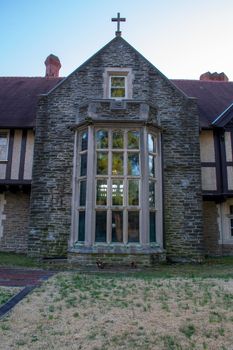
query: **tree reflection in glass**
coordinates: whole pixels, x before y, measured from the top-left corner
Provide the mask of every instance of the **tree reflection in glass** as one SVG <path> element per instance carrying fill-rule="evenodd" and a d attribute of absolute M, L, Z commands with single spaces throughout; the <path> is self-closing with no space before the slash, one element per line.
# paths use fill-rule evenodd
<path fill-rule="evenodd" d="M 155 164 L 154 160 L 155 160 L 153 155 L 149 155 L 148 159 L 149 161 L 149 176 L 151 177 L 155 177 L 155 168 L 154 164 Z"/>
<path fill-rule="evenodd" d="M 123 184 L 123 180 L 113 180 L 112 183 L 112 205 L 121 206 L 123 205 L 123 188 L 124 188 Z"/>
<path fill-rule="evenodd" d="M 148 135 L 148 151 L 153 153 L 156 152 L 155 141 L 155 139 L 153 135 L 149 134 Z"/>
<path fill-rule="evenodd" d="M 123 241 L 123 212 L 121 211 L 113 211 L 112 214 L 112 242 L 119 242 L 119 243 Z"/>
<path fill-rule="evenodd" d="M 137 131 L 129 131 L 128 134 L 128 149 L 139 149 L 139 132 Z"/>
<path fill-rule="evenodd" d="M 112 147 L 115 149 L 122 149 L 124 148 L 123 133 L 119 130 L 115 130 L 114 132 L 113 130 L 112 137 Z"/>
<path fill-rule="evenodd" d="M 108 154 L 103 152 L 97 152 L 97 175 L 107 175 L 108 173 Z"/>
<path fill-rule="evenodd" d="M 137 153 L 128 153 L 128 175 L 137 176 L 141 175 L 140 174 L 139 161 L 139 154 Z"/>
<path fill-rule="evenodd" d="M 155 182 L 153 181 L 149 181 L 149 206 L 151 207 L 155 207 Z"/>
<path fill-rule="evenodd" d="M 85 131 L 81 134 L 81 151 L 87 150 L 88 142 L 88 133 L 89 132 Z"/>
<path fill-rule="evenodd" d="M 135 206 L 139 205 L 139 181 L 137 180 L 129 180 L 128 183 L 128 205 Z"/>
<path fill-rule="evenodd" d="M 128 242 L 139 242 L 139 212 L 137 211 L 128 211 Z"/>
<path fill-rule="evenodd" d="M 117 153 L 113 152 L 112 155 L 112 175 L 123 175 L 123 153 Z"/>
<path fill-rule="evenodd" d="M 107 205 L 107 180 L 97 180 L 96 198 L 96 205 Z"/>
<path fill-rule="evenodd" d="M 106 130 L 98 130 L 96 133 L 96 141 L 97 149 L 104 149 L 108 148 L 108 131 Z"/>

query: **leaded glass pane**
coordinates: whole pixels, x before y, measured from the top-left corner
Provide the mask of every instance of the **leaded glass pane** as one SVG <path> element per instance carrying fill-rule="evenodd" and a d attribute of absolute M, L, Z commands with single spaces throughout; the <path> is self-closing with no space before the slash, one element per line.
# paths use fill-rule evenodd
<path fill-rule="evenodd" d="M 81 149 L 82 151 L 87 150 L 88 146 L 88 133 L 89 132 L 85 131 L 81 134 Z"/>
<path fill-rule="evenodd" d="M 108 173 L 108 153 L 101 152 L 97 152 L 97 175 L 107 175 Z"/>
<path fill-rule="evenodd" d="M 81 206 L 85 206 L 86 204 L 86 181 L 80 181 L 80 198 L 79 205 Z"/>
<path fill-rule="evenodd" d="M 149 181 L 149 206 L 151 207 L 155 207 L 155 182 L 151 181 Z"/>
<path fill-rule="evenodd" d="M 155 141 L 155 139 L 153 135 L 149 134 L 148 135 L 148 151 L 151 152 L 156 152 Z"/>
<path fill-rule="evenodd" d="M 125 97 L 125 89 L 123 88 L 112 88 L 111 91 L 111 97 L 121 98 Z"/>
<path fill-rule="evenodd" d="M 80 172 L 80 176 L 86 176 L 87 172 L 87 153 L 83 153 L 85 154 L 81 154 L 81 163 Z"/>
<path fill-rule="evenodd" d="M 137 176 L 141 175 L 140 174 L 139 161 L 139 154 L 137 153 L 128 153 L 128 175 Z"/>
<path fill-rule="evenodd" d="M 139 212 L 137 211 L 128 211 L 128 242 L 139 242 Z"/>
<path fill-rule="evenodd" d="M 96 230 L 95 241 L 98 242 L 106 242 L 106 236 L 107 218 L 107 212 L 105 211 L 96 211 Z"/>
<path fill-rule="evenodd" d="M 149 161 L 149 176 L 151 177 L 155 177 L 155 157 L 153 155 L 149 155 L 148 159 Z"/>
<path fill-rule="evenodd" d="M 78 241 L 82 241 L 81 242 L 85 241 L 85 211 L 80 211 L 79 214 L 79 218 L 78 235 Z"/>
<path fill-rule="evenodd" d="M 139 132 L 137 131 L 129 131 L 128 134 L 128 149 L 139 149 Z"/>
<path fill-rule="evenodd" d="M 125 77 L 121 77 L 113 76 L 115 77 L 111 77 L 111 86 L 114 87 L 124 87 L 125 85 Z"/>
<path fill-rule="evenodd" d="M 128 205 L 133 206 L 135 206 L 139 205 L 139 181 L 137 180 L 129 180 L 128 183 Z"/>
<path fill-rule="evenodd" d="M 96 197 L 96 205 L 107 205 L 107 180 L 97 180 Z"/>
<path fill-rule="evenodd" d="M 121 211 L 113 211 L 112 214 L 112 242 L 123 242 L 123 212 Z"/>
<path fill-rule="evenodd" d="M 123 153 L 117 153 L 113 152 L 112 155 L 112 175 L 123 175 Z"/>
<path fill-rule="evenodd" d="M 150 223 L 149 221 L 150 227 L 150 242 L 156 242 L 156 213 L 151 211 L 149 215 L 150 215 Z"/>
<path fill-rule="evenodd" d="M 104 149 L 108 148 L 108 131 L 106 130 L 98 130 L 96 133 L 96 141 L 97 149 Z"/>
<path fill-rule="evenodd" d="M 124 147 L 123 133 L 121 131 L 117 130 L 115 130 L 114 132 L 113 130 L 112 137 L 112 147 L 115 149 L 123 149 Z"/>
<path fill-rule="evenodd" d="M 123 191 L 124 187 L 123 184 L 123 180 L 113 180 L 112 183 L 112 205 L 121 206 L 123 205 Z"/>

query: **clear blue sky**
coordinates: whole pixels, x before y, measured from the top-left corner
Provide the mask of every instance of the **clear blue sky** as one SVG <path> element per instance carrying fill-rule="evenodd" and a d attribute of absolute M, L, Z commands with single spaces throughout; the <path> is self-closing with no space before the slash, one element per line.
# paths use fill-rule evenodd
<path fill-rule="evenodd" d="M 169 78 L 198 79 L 200 74 L 207 71 L 225 72 L 229 79 L 233 81 L 233 47 L 232 43 L 233 25 L 233 0 L 107 0 L 0 0 L 0 76 L 44 76 L 45 71 L 44 60 L 51 53 L 57 55 L 62 62 L 61 76 L 66 76 L 86 60 L 115 36 L 116 24 L 111 22 L 111 17 L 115 17 L 118 11 L 127 20 L 121 27 L 124 38 L 148 59 Z"/>

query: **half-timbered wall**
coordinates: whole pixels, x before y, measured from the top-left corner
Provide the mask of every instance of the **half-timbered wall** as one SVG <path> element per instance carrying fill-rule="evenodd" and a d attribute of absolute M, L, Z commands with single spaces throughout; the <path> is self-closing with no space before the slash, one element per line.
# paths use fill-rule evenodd
<path fill-rule="evenodd" d="M 34 146 L 34 134 L 33 130 L 29 129 L 10 129 L 12 130 L 7 130 L 8 134 L 8 143 L 7 158 L 4 160 L 0 160 L 0 183 L 23 183 L 26 181 L 30 181 L 32 177 L 33 152 Z M 6 130 L 3 131 L 6 132 Z"/>
<path fill-rule="evenodd" d="M 201 161 L 202 183 L 202 190 L 207 191 L 216 191 L 217 189 L 216 165 L 215 147 L 214 142 L 214 136 L 213 131 L 205 130 L 207 131 L 202 131 L 200 135 L 200 153 Z"/>
<path fill-rule="evenodd" d="M 226 181 L 228 191 L 233 191 L 233 169 L 232 142 L 233 142 L 232 137 L 232 131 L 226 131 L 224 136 L 225 146 L 225 155 L 226 165 L 227 183 Z"/>

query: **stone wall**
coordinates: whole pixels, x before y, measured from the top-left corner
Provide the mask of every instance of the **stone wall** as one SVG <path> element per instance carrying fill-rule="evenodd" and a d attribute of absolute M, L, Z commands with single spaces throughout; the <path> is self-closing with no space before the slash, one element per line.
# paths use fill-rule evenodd
<path fill-rule="evenodd" d="M 164 223 L 166 247 L 168 256 L 174 260 L 200 260 L 202 255 L 202 224 L 199 127 L 196 101 L 186 97 L 165 77 L 151 64 L 124 40 L 120 37 L 116 37 L 100 51 L 75 71 L 47 96 L 41 98 L 39 104 L 37 118 L 34 162 L 32 188 L 32 199 L 29 244 L 29 254 L 34 256 L 51 257 L 66 255 L 71 228 L 71 216 L 72 180 L 74 136 L 69 127 L 73 124 L 79 122 L 81 117 L 78 113 L 80 106 L 85 105 L 90 99 L 102 99 L 104 95 L 103 86 L 103 76 L 106 67 L 124 67 L 131 68 L 134 76 L 132 95 L 133 99 L 145 101 L 154 106 L 157 112 L 156 119 L 163 129 L 164 199 Z"/>
<path fill-rule="evenodd" d="M 25 253 L 27 252 L 27 243 L 28 235 L 29 217 L 30 195 L 22 192 L 10 193 L 12 192 L 4 192 L 5 202 L 3 212 L 4 218 L 2 222 L 3 229 L 2 236 L 0 239 L 0 251 L 10 252 Z"/>
<path fill-rule="evenodd" d="M 216 203 L 212 201 L 204 201 L 203 204 L 203 226 L 204 240 L 205 254 L 208 256 L 217 255 L 221 255 L 221 248 L 218 242 L 220 238 L 218 222 L 217 223 L 218 217 L 218 213 Z"/>

